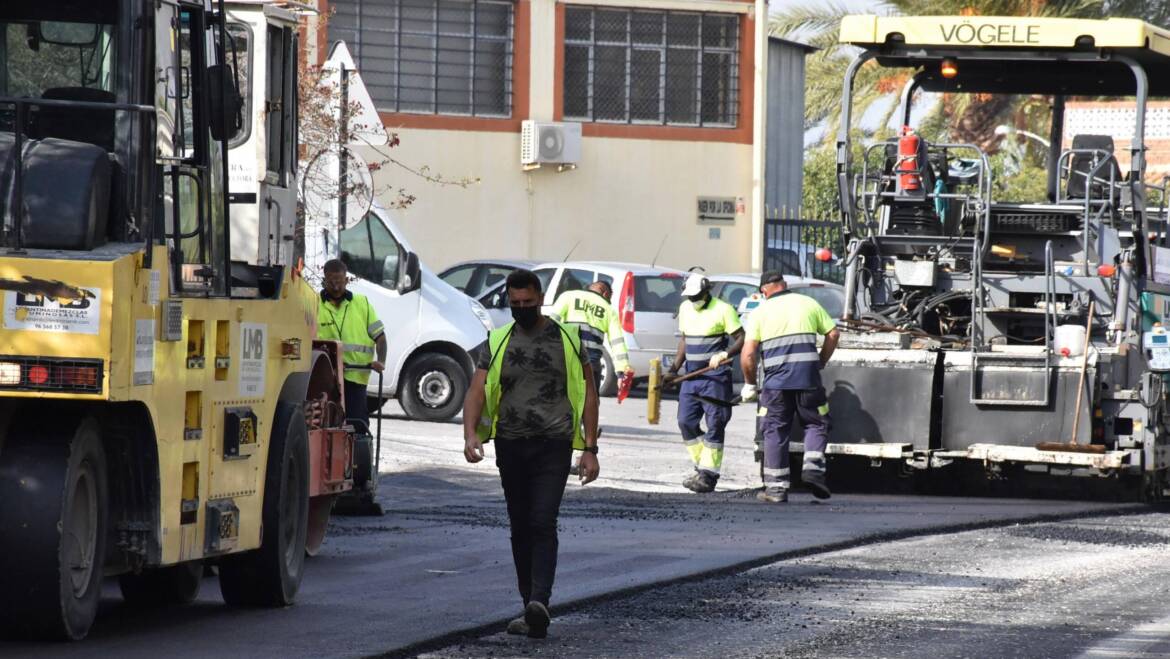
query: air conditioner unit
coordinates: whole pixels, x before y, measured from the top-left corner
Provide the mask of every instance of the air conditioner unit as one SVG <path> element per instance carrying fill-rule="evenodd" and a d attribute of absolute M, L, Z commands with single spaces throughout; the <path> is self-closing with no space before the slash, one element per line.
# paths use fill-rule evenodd
<path fill-rule="evenodd" d="M 522 122 L 521 147 L 521 165 L 526 166 L 545 164 L 576 164 L 580 158 L 581 148 L 581 123 L 557 123 L 526 120 Z"/>

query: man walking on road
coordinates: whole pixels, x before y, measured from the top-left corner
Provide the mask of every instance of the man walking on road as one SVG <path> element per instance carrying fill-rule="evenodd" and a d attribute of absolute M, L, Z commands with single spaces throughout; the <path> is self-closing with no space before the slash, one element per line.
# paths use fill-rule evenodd
<path fill-rule="evenodd" d="M 496 460 L 506 500 L 511 529 L 511 543 L 519 590 L 524 604 L 524 615 L 508 624 L 507 633 L 544 639 L 551 620 L 548 609 L 556 568 L 558 548 L 557 519 L 574 449 L 585 451 L 579 468 L 582 485 L 598 477 L 597 442 L 598 401 L 592 370 L 577 329 L 541 315 L 542 284 L 533 272 L 519 269 L 508 276 L 506 286 L 514 322 L 490 332 L 487 344 L 478 351 L 477 368 L 463 407 L 466 461 L 476 463 L 484 459 L 483 442 L 496 439 Z"/>
<path fill-rule="evenodd" d="M 678 316 L 679 329 L 682 335 L 669 376 L 676 376 L 683 366 L 690 373 L 706 368 L 710 370 L 682 383 L 678 401 L 678 423 L 683 439 L 694 465 L 694 473 L 682 482 L 684 486 L 697 493 L 709 493 L 715 489 L 720 473 L 724 447 L 724 430 L 731 417 L 731 411 L 728 407 L 701 400 L 705 397 L 725 401 L 731 399 L 732 375 L 730 364 L 723 364 L 742 349 L 744 335 L 737 310 L 727 303 L 711 295 L 709 280 L 697 271 L 685 282 L 682 295 L 688 299 L 681 303 Z M 707 426 L 706 432 L 699 426 L 705 415 Z"/>
<path fill-rule="evenodd" d="M 333 258 L 324 264 L 324 283 L 318 313 L 318 338 L 342 342 L 344 369 L 344 396 L 347 418 L 362 421 L 365 432 L 369 431 L 369 414 L 367 402 L 367 389 L 371 371 L 382 373 L 387 352 L 387 345 L 383 325 L 366 296 L 347 291 L 347 268 L 343 261 Z"/>
<path fill-rule="evenodd" d="M 743 403 L 758 398 L 766 413 L 761 422 L 764 441 L 763 490 L 757 495 L 763 502 L 786 502 L 790 477 L 789 456 L 789 437 L 794 417 L 799 417 L 804 428 L 804 445 L 802 482 L 818 498 L 825 499 L 831 496 L 826 482 L 824 453 L 828 438 L 828 403 L 819 373 L 835 351 L 840 334 L 828 313 L 813 298 L 788 291 L 782 272 L 768 271 L 761 276 L 760 289 L 767 299 L 751 313 L 747 321 L 747 336 L 741 358 L 745 382 L 741 396 Z M 763 392 L 758 392 L 755 384 L 757 371 L 756 355 L 761 348 L 764 370 Z M 816 340 L 818 334 L 825 337 L 818 355 Z"/>

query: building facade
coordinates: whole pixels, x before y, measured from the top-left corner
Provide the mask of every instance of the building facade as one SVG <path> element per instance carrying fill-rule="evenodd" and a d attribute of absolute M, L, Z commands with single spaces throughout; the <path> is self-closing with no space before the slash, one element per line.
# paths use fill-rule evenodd
<path fill-rule="evenodd" d="M 1122 171 L 1127 173 L 1131 159 L 1131 146 L 1136 126 L 1136 104 L 1132 101 L 1068 101 L 1064 115 L 1063 148 L 1071 148 L 1072 136 L 1085 134 L 1111 136 L 1114 142 L 1115 156 Z M 1148 102 L 1147 108 L 1144 139 L 1146 148 L 1146 181 L 1160 184 L 1163 178 L 1170 177 L 1170 101 L 1154 100 Z"/>
<path fill-rule="evenodd" d="M 422 178 L 394 165 L 376 172 L 377 187 L 408 190 L 416 200 L 399 215 L 400 226 L 424 261 L 437 270 L 457 261 L 492 256 L 542 260 L 581 259 L 651 262 L 661 246 L 660 264 L 684 268 L 700 264 L 712 272 L 758 268 L 763 250 L 765 96 L 762 92 L 767 61 L 766 4 L 745 0 L 320 0 L 319 60 L 330 43 L 345 40 L 387 129 L 398 134 L 401 143 L 390 154 L 396 161 L 428 175 Z M 581 123 L 580 155 L 572 167 L 521 167 L 521 126 L 525 120 Z M 476 180 L 467 186 L 448 185 L 427 179 Z"/>

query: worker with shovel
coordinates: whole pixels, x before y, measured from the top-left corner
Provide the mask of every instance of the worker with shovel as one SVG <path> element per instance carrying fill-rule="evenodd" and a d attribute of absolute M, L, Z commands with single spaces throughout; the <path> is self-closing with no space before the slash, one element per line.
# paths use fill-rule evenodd
<path fill-rule="evenodd" d="M 790 476 L 789 457 L 789 435 L 794 417 L 799 416 L 804 428 L 804 446 L 802 482 L 819 499 L 829 498 L 830 492 L 826 482 L 824 453 L 828 438 L 828 403 L 819 372 L 834 353 L 840 334 L 831 317 L 815 299 L 789 291 L 781 271 L 767 271 L 761 276 L 760 289 L 767 299 L 747 318 L 747 335 L 741 358 L 745 382 L 740 398 L 744 403 L 758 398 L 766 413 L 761 421 L 764 440 L 763 489 L 758 495 L 759 500 L 774 503 L 786 502 Z M 763 393 L 756 392 L 757 354 L 761 349 L 764 369 Z M 826 337 L 818 354 L 816 338 L 819 334 Z"/>
<path fill-rule="evenodd" d="M 697 493 L 707 493 L 713 491 L 719 478 L 724 448 L 724 430 L 731 417 L 731 408 L 704 399 L 726 401 L 731 398 L 732 384 L 731 357 L 738 354 L 743 345 L 744 335 L 737 310 L 729 304 L 711 295 L 710 281 L 699 272 L 693 272 L 685 283 L 682 294 L 686 299 L 681 303 L 678 316 L 679 328 L 682 335 L 669 376 L 677 377 L 680 369 L 685 368 L 687 374 L 695 374 L 682 382 L 678 405 L 678 423 L 683 439 L 694 465 L 694 473 L 682 482 L 685 487 Z M 705 416 L 707 429 L 704 433 L 700 425 Z"/>

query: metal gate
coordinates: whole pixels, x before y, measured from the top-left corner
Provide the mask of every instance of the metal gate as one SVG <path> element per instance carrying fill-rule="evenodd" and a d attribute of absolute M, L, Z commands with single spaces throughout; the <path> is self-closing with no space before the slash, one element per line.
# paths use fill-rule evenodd
<path fill-rule="evenodd" d="M 763 270 L 781 270 L 784 274 L 824 280 L 840 284 L 844 283 L 844 268 L 837 262 L 845 256 L 839 221 L 790 218 L 767 218 L 765 223 Z M 827 248 L 832 254 L 828 261 L 817 260 L 816 255 L 818 248 Z"/>

